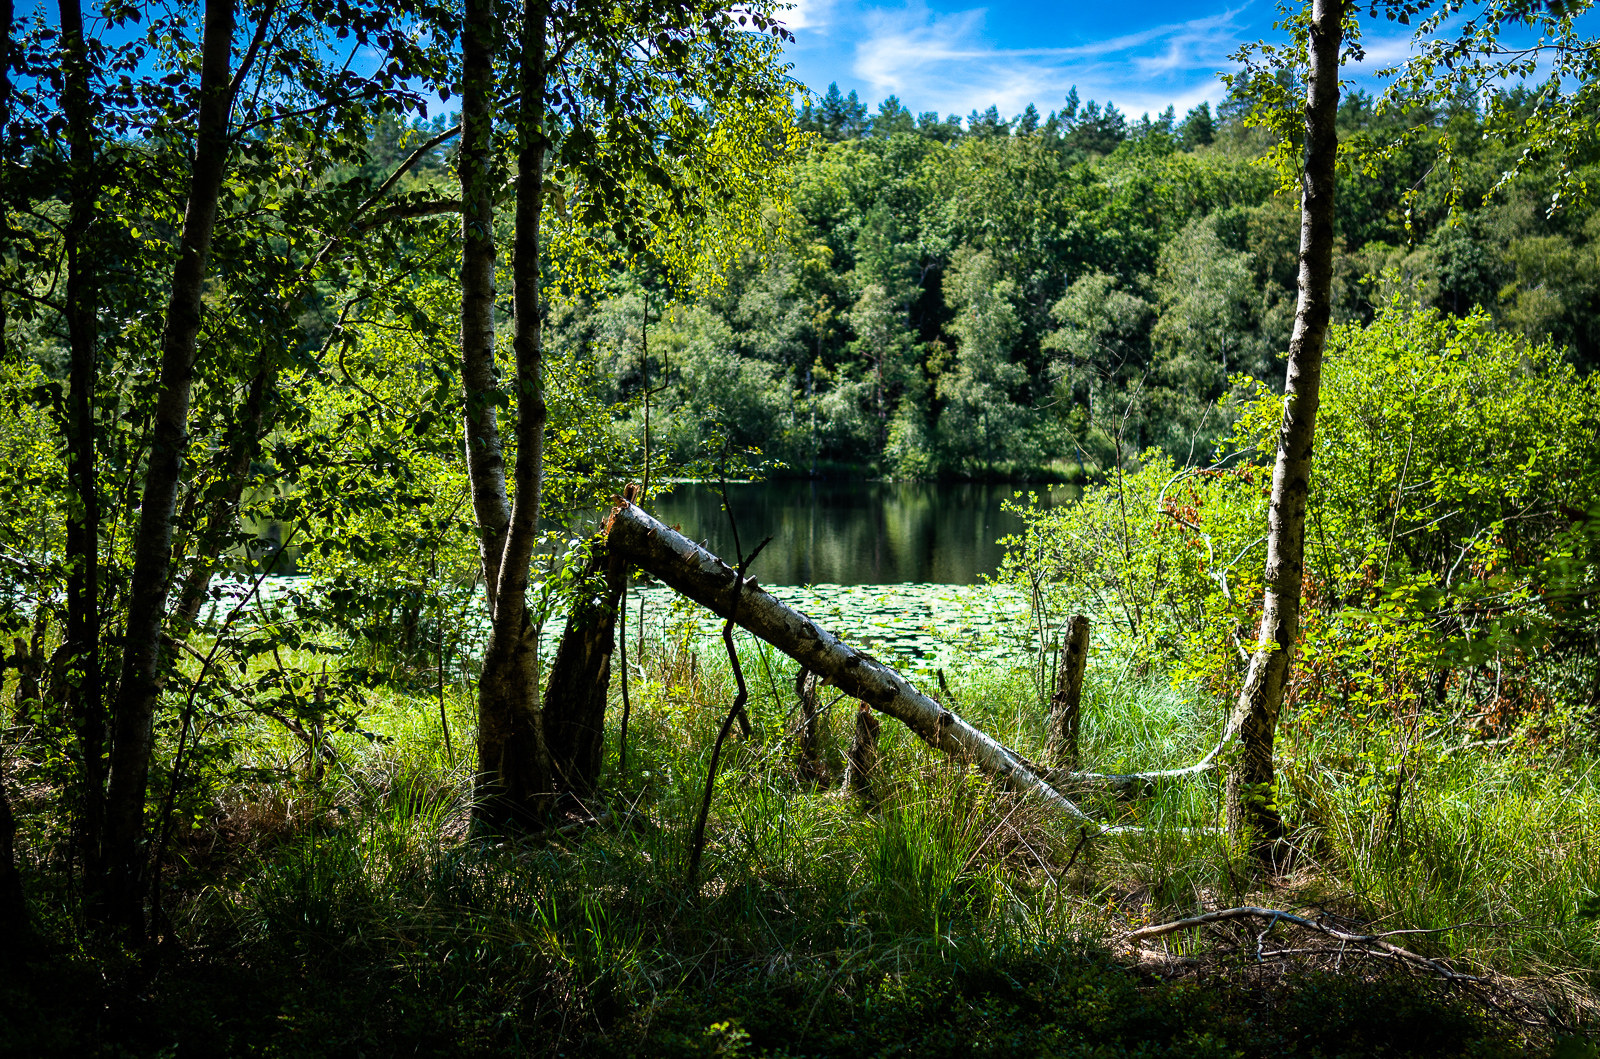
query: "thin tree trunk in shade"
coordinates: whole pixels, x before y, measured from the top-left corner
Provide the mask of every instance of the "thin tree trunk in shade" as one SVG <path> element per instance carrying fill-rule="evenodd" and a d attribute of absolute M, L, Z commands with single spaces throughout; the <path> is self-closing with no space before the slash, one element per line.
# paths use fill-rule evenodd
<path fill-rule="evenodd" d="M 79 0 L 64 0 L 59 5 L 65 62 L 63 104 L 70 154 L 69 217 L 64 239 L 67 262 L 65 302 L 69 355 L 67 419 L 69 506 L 65 537 L 67 568 L 67 614 L 63 660 L 69 691 L 65 694 L 83 765 L 74 797 L 76 842 L 87 879 L 100 878 L 104 838 L 106 719 L 104 711 L 98 569 L 100 505 L 97 477 L 98 443 L 94 407 L 98 352 L 96 255 L 94 241 L 102 178 L 96 147 L 95 120 L 89 87 L 90 73 Z"/>
<path fill-rule="evenodd" d="M 490 627 L 479 684 L 478 771 L 475 780 L 475 821 L 491 831 L 526 824 L 546 811 L 557 783 L 542 712 L 537 653 L 526 601 L 540 514 L 544 433 L 547 417 L 542 374 L 542 338 L 539 293 L 543 167 L 547 143 L 543 131 L 548 0 L 524 0 L 521 25 L 521 79 L 517 121 L 517 160 L 518 182 L 512 274 L 515 321 L 513 335 L 517 405 L 515 491 L 498 564 L 486 572 L 494 586 Z"/>
<path fill-rule="evenodd" d="M 212 578 L 221 567 L 221 558 L 239 524 L 239 507 L 252 465 L 267 427 L 268 411 L 276 390 L 277 369 L 269 366 L 258 371 L 252 378 L 222 461 L 225 478 L 221 490 L 206 506 L 194 535 L 189 568 L 180 585 L 174 617 L 181 626 L 191 626 L 197 621 L 207 596 Z"/>
<path fill-rule="evenodd" d="M 6 787 L 4 774 L 0 771 L 0 954 L 17 954 L 29 929 L 27 907 L 15 858 L 16 825 Z M 5 31 L 0 40 L 0 152 L 4 152 L 10 143 L 11 89 L 10 75 L 13 52 L 11 32 L 14 14 L 14 0 L 0 0 L 0 26 Z M 18 697 L 24 694 L 34 657 L 19 636 L 16 641 L 16 662 L 18 670 Z M 11 218 L 5 213 L 0 213 L 0 240 L 8 240 Z M 0 300 L 0 356 L 4 356 L 4 305 Z M 8 169 L 11 160 L 8 154 L 0 153 L 0 165 Z M 37 698 L 37 684 L 35 680 L 32 697 Z M 43 620 L 43 607 L 35 620 Z M 10 248 L 0 244 L 0 254 Z M 5 202 L 0 199 L 0 211 L 5 209 Z M 81 41 L 81 18 L 78 27 Z M 6 170 L 0 168 L 0 178 Z"/>
<path fill-rule="evenodd" d="M 1263 613 L 1257 639 L 1231 725 L 1240 733 L 1227 774 L 1227 811 L 1230 833 L 1268 855 L 1283 830 L 1275 796 L 1274 737 L 1300 628 L 1306 507 L 1323 355 L 1329 325 L 1331 302 L 1339 62 L 1343 5 L 1340 0 L 1314 0 L 1310 32 L 1297 308 L 1290 342 L 1283 410 L 1271 492 Z"/>
<path fill-rule="evenodd" d="M 171 577 L 173 518 L 188 437 L 188 420 L 205 281 L 228 152 L 228 131 L 231 107 L 231 49 L 235 14 L 232 0 L 207 0 L 205 12 L 197 134 L 185 214 L 162 339 L 160 380 L 136 537 L 122 668 L 113 720 L 114 736 L 107 810 L 108 910 L 114 922 L 130 930 L 142 929 L 141 893 L 145 861 L 144 807 L 152 747 L 153 719 L 160 690 L 161 640 Z"/>

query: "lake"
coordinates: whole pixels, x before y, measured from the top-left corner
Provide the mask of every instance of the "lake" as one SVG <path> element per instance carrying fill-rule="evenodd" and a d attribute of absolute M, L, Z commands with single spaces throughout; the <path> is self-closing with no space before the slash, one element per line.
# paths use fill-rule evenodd
<path fill-rule="evenodd" d="M 750 569 L 761 585 L 838 635 L 871 648 L 887 660 L 918 670 L 1024 657 L 1036 645 L 1024 594 L 1013 589 L 982 586 L 982 576 L 997 573 L 1004 551 L 996 541 L 1023 528 L 1020 518 L 1001 509 L 1015 493 L 1033 491 L 1050 506 L 1070 502 L 1079 495 L 1077 487 L 829 481 L 779 481 L 728 485 L 741 546 L 748 552 L 768 534 L 773 538 Z M 630 593 L 629 636 L 638 636 L 641 619 L 647 635 L 664 640 L 690 637 L 714 649 L 722 623 L 708 611 L 689 605 L 661 584 L 635 584 Z M 736 554 L 718 486 L 684 482 L 654 503 L 654 514 L 733 563 Z M 565 620 L 559 615 L 545 627 L 540 653 L 553 652 Z M 262 588 L 263 597 L 275 598 L 304 579 L 273 577 Z"/>
<path fill-rule="evenodd" d="M 749 571 L 764 585 L 881 585 L 911 583 L 970 585 L 997 571 L 1004 552 L 996 541 L 1023 528 L 1020 518 L 1002 510 L 1002 502 L 1020 491 L 1037 493 L 1041 501 L 1054 506 L 1077 498 L 1078 488 L 1065 485 L 1015 485 L 782 480 L 756 483 L 729 483 L 728 493 L 741 545 L 747 553 L 769 534 L 772 538 Z M 653 504 L 655 516 L 734 563 L 733 533 L 716 484 L 680 484 Z"/>

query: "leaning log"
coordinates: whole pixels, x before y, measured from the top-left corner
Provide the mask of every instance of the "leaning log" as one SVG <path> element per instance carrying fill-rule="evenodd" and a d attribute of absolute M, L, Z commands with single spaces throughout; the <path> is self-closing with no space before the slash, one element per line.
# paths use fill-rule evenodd
<path fill-rule="evenodd" d="M 1082 822 L 1090 820 L 1077 806 L 1026 766 L 1019 756 L 921 692 L 893 668 L 842 642 L 839 638 L 760 588 L 755 578 L 746 578 L 740 591 L 736 622 L 842 691 L 906 725 L 933 748 L 977 767 L 1010 789 L 1032 795 L 1062 813 Z M 608 516 L 604 529 L 614 554 L 652 574 L 672 589 L 728 619 L 739 575 L 726 562 L 624 500 Z"/>

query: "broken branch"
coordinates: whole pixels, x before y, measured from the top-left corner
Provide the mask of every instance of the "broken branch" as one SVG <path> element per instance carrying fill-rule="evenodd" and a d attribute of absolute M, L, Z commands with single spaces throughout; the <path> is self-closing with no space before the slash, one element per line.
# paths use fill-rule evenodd
<path fill-rule="evenodd" d="M 1386 937 L 1403 931 L 1375 934 L 1353 934 L 1286 911 L 1250 906 L 1241 906 L 1132 930 L 1126 936 L 1129 941 L 1141 941 L 1212 923 L 1241 919 L 1267 919 L 1270 925 L 1280 921 L 1298 926 L 1348 945 L 1355 945 L 1432 970 L 1448 981 L 1482 982 L 1481 978 L 1455 971 L 1441 960 L 1426 957 L 1388 942 Z M 1257 940 L 1258 955 L 1266 931 Z"/>

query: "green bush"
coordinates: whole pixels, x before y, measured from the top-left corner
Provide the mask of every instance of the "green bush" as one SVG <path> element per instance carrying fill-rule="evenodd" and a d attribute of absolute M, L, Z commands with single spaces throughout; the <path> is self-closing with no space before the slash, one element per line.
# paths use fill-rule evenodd
<path fill-rule="evenodd" d="M 1372 720 L 1377 712 L 1471 703 L 1481 723 L 1491 730 L 1577 702 L 1593 681 L 1595 625 L 1586 602 L 1596 587 L 1600 514 L 1600 393 L 1550 349 L 1493 329 L 1482 313 L 1458 320 L 1396 300 L 1369 325 L 1334 329 L 1325 367 L 1307 522 L 1306 619 L 1294 693 L 1300 702 Z M 1029 591 L 1041 626 L 1057 627 L 1070 610 L 1088 611 L 1146 662 L 1177 662 L 1180 679 L 1200 677 L 1218 690 L 1234 686 L 1259 618 L 1264 517 L 1283 399 L 1258 384 L 1233 398 L 1243 407 L 1232 438 L 1210 467 L 1182 467 L 1152 451 L 1138 469 L 1094 486 L 1071 508 L 1050 510 L 1021 503 L 1026 530 L 1014 538 L 1001 576 Z"/>

